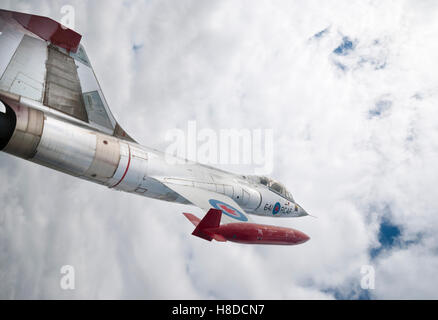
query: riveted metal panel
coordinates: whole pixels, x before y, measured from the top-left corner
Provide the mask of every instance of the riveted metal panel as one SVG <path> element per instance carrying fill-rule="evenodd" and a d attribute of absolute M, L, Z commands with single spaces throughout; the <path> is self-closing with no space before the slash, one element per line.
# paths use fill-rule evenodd
<path fill-rule="evenodd" d="M 116 126 L 114 130 L 114 136 L 122 139 L 127 141 L 134 142 L 136 141 L 132 138 L 122 129 L 118 123 L 116 123 Z"/>
<path fill-rule="evenodd" d="M 81 86 L 78 75 L 76 65 L 73 58 L 66 54 L 60 51 L 55 47 L 49 45 L 48 50 L 47 71 L 45 95 L 44 100 L 44 104 L 59 111 L 63 112 L 83 121 L 88 122 L 88 118 L 83 101 Z"/>
<path fill-rule="evenodd" d="M 126 175 L 127 171 L 129 170 L 130 160 L 131 159 L 130 154 L 130 149 L 128 145 L 126 143 L 119 141 L 120 155 L 120 159 L 116 170 L 112 178 L 110 178 L 106 184 L 107 184 L 109 188 L 114 188 L 118 186 L 123 180 Z"/>
<path fill-rule="evenodd" d="M 0 38 L 0 79 L 5 71 L 13 56 L 21 41 L 23 37 L 23 34 L 10 25 L 0 20 L 0 33 L 1 31 Z"/>
<path fill-rule="evenodd" d="M 80 60 L 76 60 L 77 71 L 80 82 L 85 105 L 90 123 L 96 123 L 100 125 L 115 130 L 116 122 L 109 108 L 93 70 L 90 64 L 85 64 Z M 82 47 L 81 49 L 85 54 L 85 51 Z"/>
<path fill-rule="evenodd" d="M 197 182 L 195 180 L 194 185 L 197 188 L 208 190 L 215 192 L 217 191 L 217 188 L 215 183 Z"/>
<path fill-rule="evenodd" d="M 224 185 L 222 184 L 217 184 L 216 189 L 217 187 L 217 192 L 221 194 L 225 194 L 225 192 Z"/>
<path fill-rule="evenodd" d="M 61 121 L 54 118 L 48 117 L 45 121 L 42 137 L 33 161 L 73 175 L 81 176 L 89 169 L 94 159 L 96 144 L 96 136 L 93 132 Z"/>
<path fill-rule="evenodd" d="M 234 190 L 233 186 L 229 185 L 224 185 L 224 187 L 225 195 L 226 195 L 232 198 L 234 197 Z"/>
<path fill-rule="evenodd" d="M 44 88 L 45 72 L 45 62 L 47 58 L 47 46 L 45 42 L 39 39 L 24 35 L 17 49 L 3 75 L 0 81 L 0 89 L 9 92 L 38 101 L 42 101 Z"/>
<path fill-rule="evenodd" d="M 107 128 L 113 128 L 111 123 L 106 112 L 103 101 L 101 98 L 99 91 L 93 91 L 91 92 L 83 93 L 83 97 L 90 123 L 96 123 Z"/>
<path fill-rule="evenodd" d="M 114 186 L 118 189 L 130 192 L 134 192 L 138 187 L 143 187 L 141 186 L 143 179 L 147 173 L 147 167 L 148 157 L 146 152 L 140 148 L 133 145 L 128 145 L 129 151 L 130 160 L 127 166 L 127 169 L 124 174 L 117 186 Z"/>
<path fill-rule="evenodd" d="M 113 177 L 119 165 L 120 159 L 120 146 L 118 140 L 112 137 L 111 137 L 97 133 L 96 145 L 96 149 L 94 158 L 92 163 L 90 167 L 85 174 L 87 177 L 104 183 L 109 181 L 109 179 Z"/>

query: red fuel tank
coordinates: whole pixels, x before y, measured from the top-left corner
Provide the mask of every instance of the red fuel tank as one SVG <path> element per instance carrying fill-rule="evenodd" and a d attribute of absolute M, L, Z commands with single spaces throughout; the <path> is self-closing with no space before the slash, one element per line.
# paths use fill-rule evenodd
<path fill-rule="evenodd" d="M 209 241 L 214 239 L 218 241 L 229 241 L 247 244 L 261 244 L 284 245 L 293 245 L 302 244 L 311 238 L 300 231 L 290 228 L 276 226 L 242 222 L 243 223 L 231 223 L 220 225 L 221 218 L 222 214 L 221 210 L 215 209 L 210 209 L 202 220 L 189 213 L 183 213 L 196 227 L 192 234 Z"/>
<path fill-rule="evenodd" d="M 295 245 L 304 243 L 310 239 L 307 235 L 300 231 L 294 229 L 276 226 L 265 225 L 250 223 L 230 223 L 214 228 L 205 230 L 206 232 L 210 232 L 214 234 L 219 234 L 227 240 L 240 243 L 251 244 L 266 244 L 289 245 Z"/>

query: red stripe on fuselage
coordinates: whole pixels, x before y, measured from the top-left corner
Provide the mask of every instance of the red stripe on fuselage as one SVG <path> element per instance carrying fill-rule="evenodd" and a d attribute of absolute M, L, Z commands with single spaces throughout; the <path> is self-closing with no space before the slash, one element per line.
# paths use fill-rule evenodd
<path fill-rule="evenodd" d="M 131 157 L 131 153 L 130 148 L 128 143 L 127 147 L 128 145 L 128 150 L 129 154 L 127 166 L 123 175 L 119 181 L 114 185 L 111 187 L 109 188 L 114 188 L 120 184 L 124 179 L 129 169 L 130 165 Z"/>

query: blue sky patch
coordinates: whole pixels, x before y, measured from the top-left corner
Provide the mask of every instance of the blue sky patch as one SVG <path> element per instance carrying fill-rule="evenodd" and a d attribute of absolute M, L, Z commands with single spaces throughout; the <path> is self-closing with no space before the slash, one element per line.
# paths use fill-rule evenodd
<path fill-rule="evenodd" d="M 314 35 L 313 37 L 315 38 L 319 38 L 323 37 L 326 33 L 328 33 L 329 28 L 328 27 L 315 34 Z"/>
<path fill-rule="evenodd" d="M 378 240 L 380 245 L 378 247 L 370 249 L 370 254 L 371 258 L 375 258 L 385 249 L 390 249 L 401 244 L 401 228 L 386 218 L 383 218 L 380 224 L 379 229 Z"/>
<path fill-rule="evenodd" d="M 354 50 L 354 45 L 352 41 L 347 37 L 343 37 L 343 40 L 341 44 L 333 51 L 335 54 L 344 56 L 348 54 L 353 50 Z"/>
<path fill-rule="evenodd" d="M 391 208 L 389 204 L 384 204 L 378 208 L 374 205 L 370 207 L 370 212 L 379 212 L 383 213 L 382 217 L 380 221 L 378 233 L 378 245 L 370 249 L 369 252 L 371 259 L 377 258 L 382 252 L 391 250 L 396 249 L 405 249 L 412 245 L 420 244 L 424 237 L 424 233 L 418 233 L 413 235 L 409 235 L 403 234 L 403 227 L 393 222 L 390 217 L 392 216 Z"/>
<path fill-rule="evenodd" d="M 400 236 L 401 232 L 400 228 L 396 225 L 391 223 L 392 222 L 384 218 L 380 225 L 379 234 L 378 238 L 380 243 L 383 247 L 392 247 Z"/>
<path fill-rule="evenodd" d="M 342 288 L 328 288 L 321 290 L 323 292 L 328 294 L 332 294 L 336 300 L 370 300 L 371 298 L 370 291 L 368 290 L 364 290 L 359 287 L 358 283 L 352 283 L 347 286 L 343 286 Z"/>

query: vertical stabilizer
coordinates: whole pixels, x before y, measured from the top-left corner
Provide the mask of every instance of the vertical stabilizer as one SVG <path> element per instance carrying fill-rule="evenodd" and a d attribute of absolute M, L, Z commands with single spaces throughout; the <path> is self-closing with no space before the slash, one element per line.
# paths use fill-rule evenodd
<path fill-rule="evenodd" d="M 208 231 L 208 229 L 212 229 L 220 227 L 221 215 L 222 217 L 222 211 L 217 209 L 210 209 L 207 213 L 202 220 L 193 215 L 188 213 L 183 213 L 196 227 L 192 234 L 192 235 L 197 236 L 206 240 L 210 241 L 214 239 L 218 241 L 227 241 L 221 236 Z"/>

